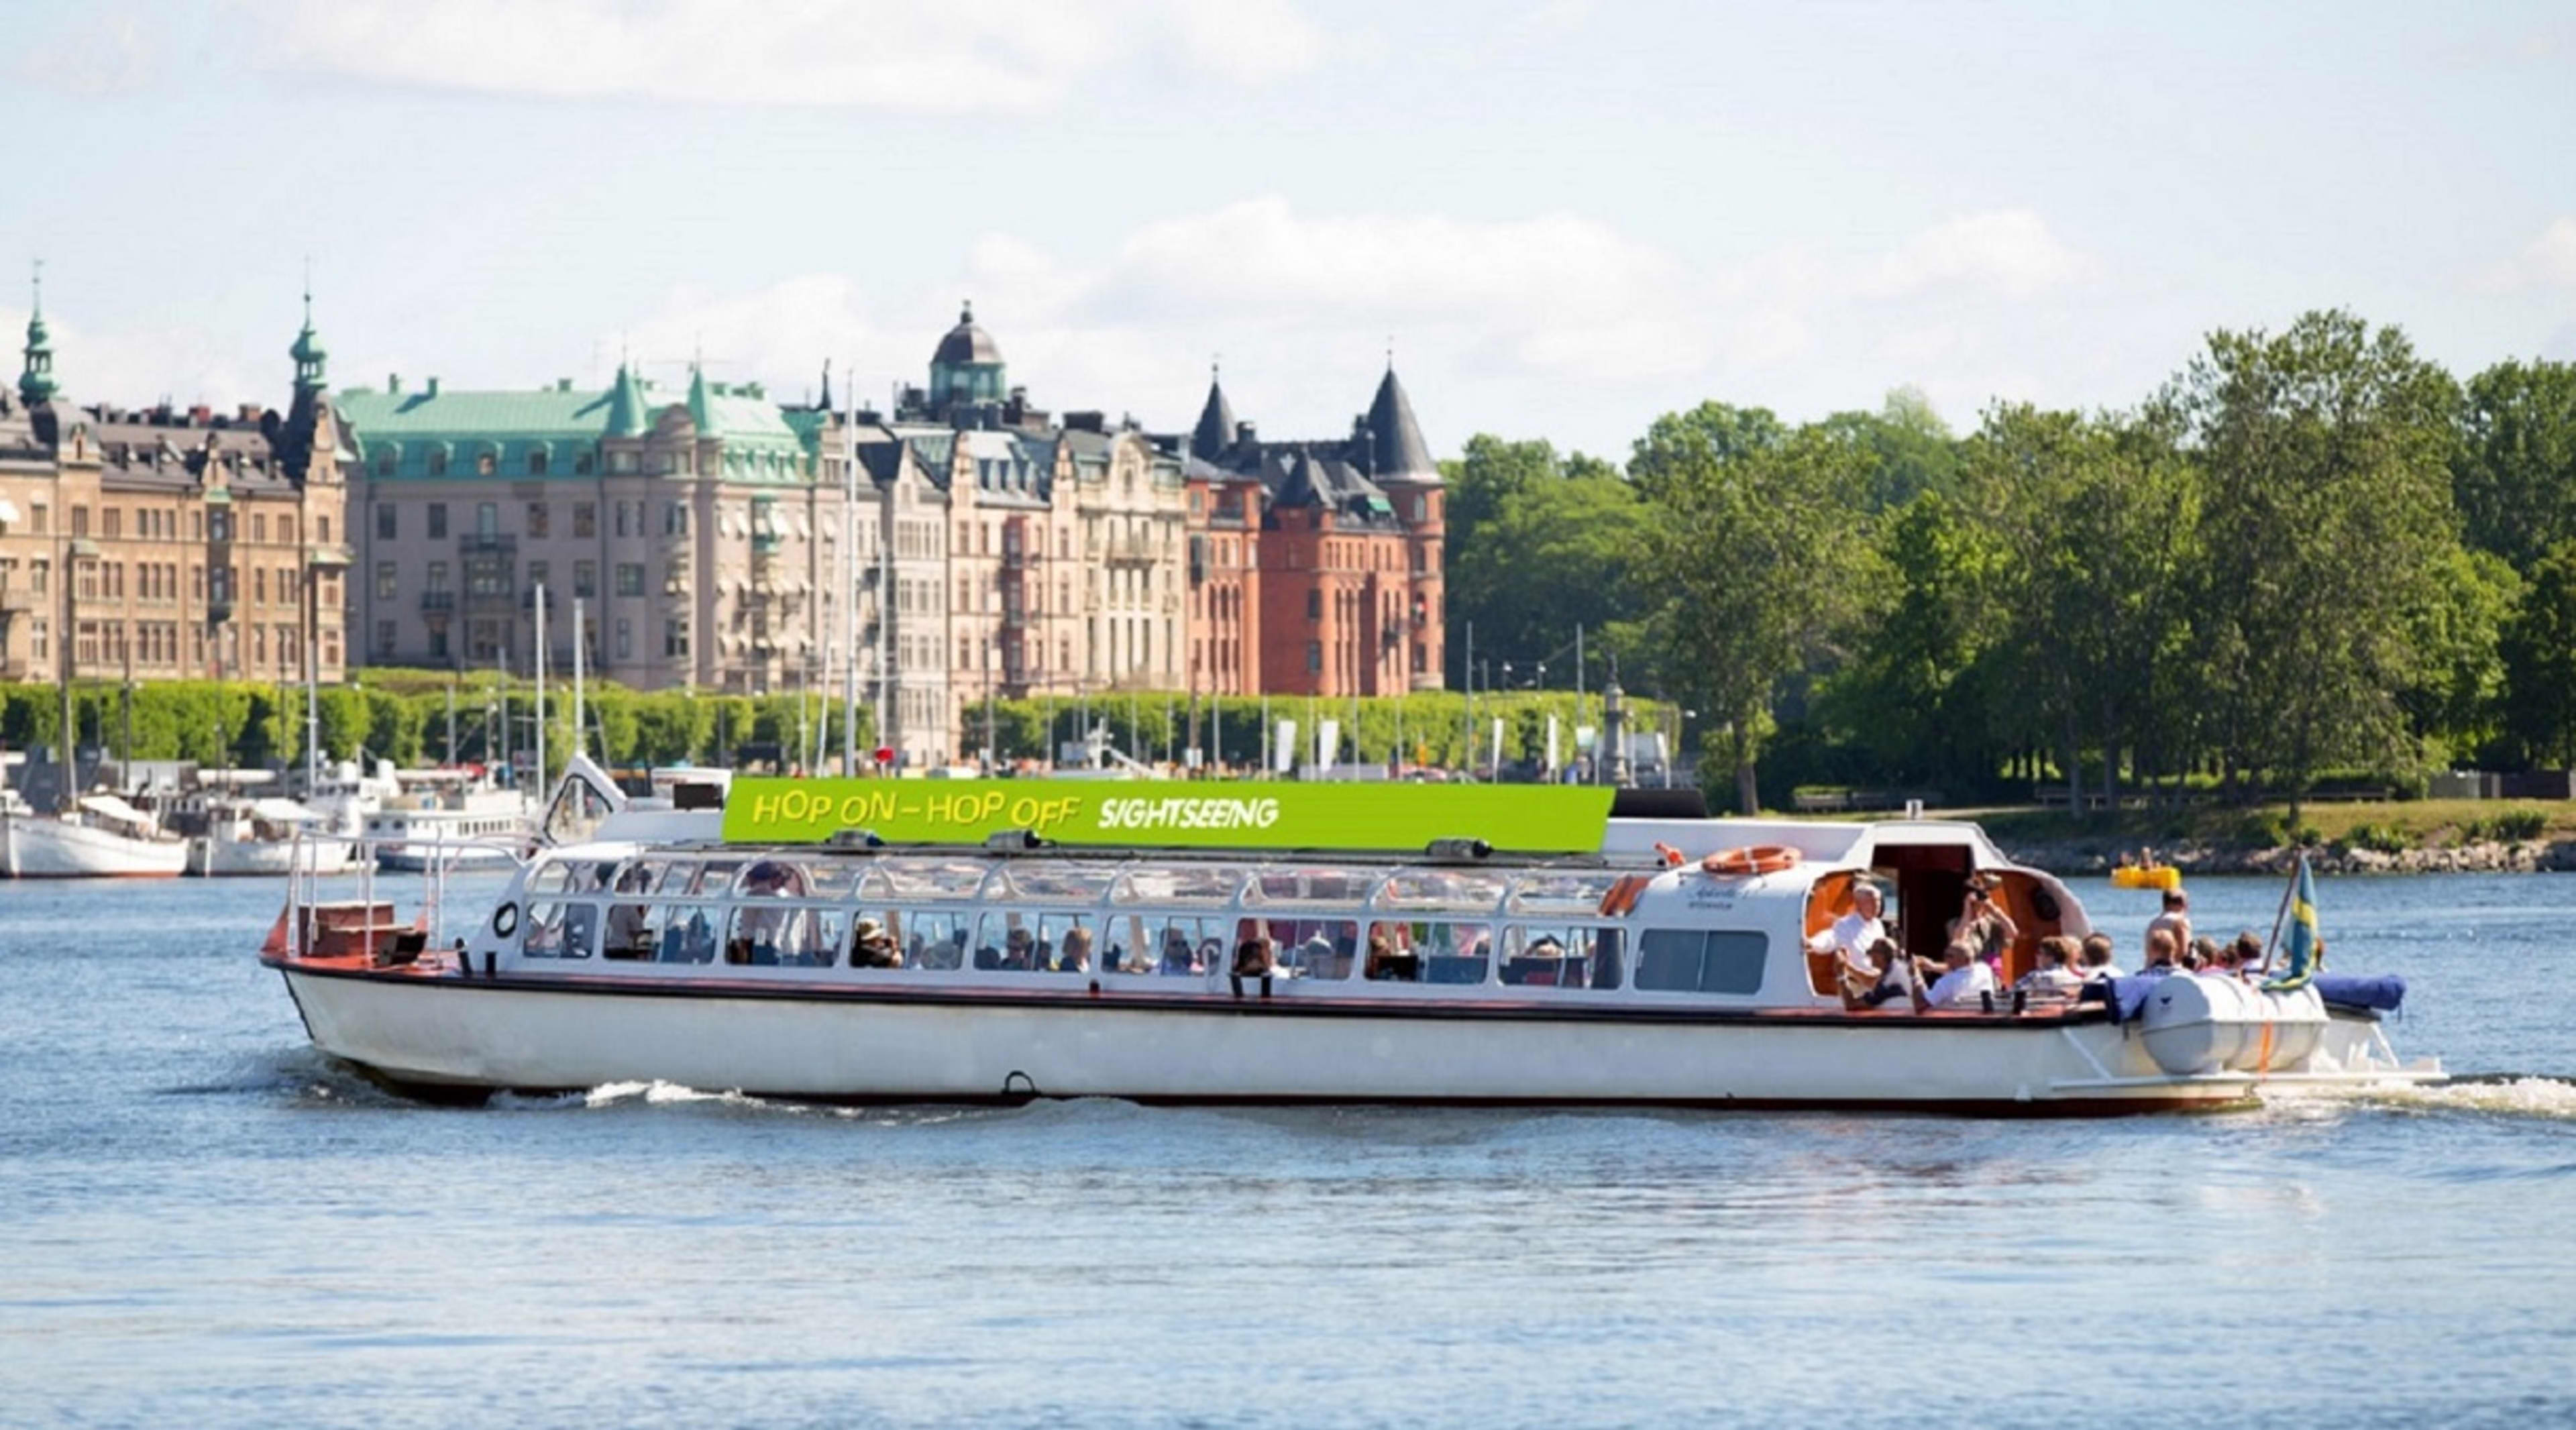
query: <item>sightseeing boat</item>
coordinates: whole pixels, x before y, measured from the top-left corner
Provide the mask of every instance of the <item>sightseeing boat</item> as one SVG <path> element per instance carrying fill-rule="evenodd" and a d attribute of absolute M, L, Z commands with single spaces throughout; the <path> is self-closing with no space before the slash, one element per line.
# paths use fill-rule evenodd
<path fill-rule="evenodd" d="M 507 868 L 517 863 L 531 843 L 533 821 L 526 797 L 517 790 L 496 786 L 479 772 L 467 769 L 399 770 L 392 776 L 399 790 L 363 816 L 364 839 L 378 868 L 392 873 Z"/>
<path fill-rule="evenodd" d="M 578 760 L 548 810 L 537 851 L 449 948 L 375 900 L 323 906 L 299 885 L 261 955 L 281 975 L 316 1046 L 399 1088 L 436 1099 L 655 1080 L 785 1098 L 956 1102 L 1101 1095 L 1149 1102 L 1538 1104 L 2112 1113 L 2244 1105 L 2270 1086 L 2385 1085 L 2440 1077 L 2437 1066 L 2399 1062 L 2376 1009 L 2332 1001 L 2315 985 L 2274 993 L 2178 973 L 2145 996 L 2039 1003 L 2008 994 L 1960 1011 L 1856 1010 L 1809 939 L 1849 909 L 1863 880 L 1887 892 L 1910 949 L 1935 948 L 1974 880 L 2018 925 L 2006 975 L 2027 966 L 2040 936 L 2090 931 L 2081 903 L 2055 876 L 2013 865 L 1974 824 L 1914 819 L 1845 824 L 1675 818 L 1638 791 L 1194 783 L 1171 792 L 1007 781 L 762 780 L 630 802 Z"/>

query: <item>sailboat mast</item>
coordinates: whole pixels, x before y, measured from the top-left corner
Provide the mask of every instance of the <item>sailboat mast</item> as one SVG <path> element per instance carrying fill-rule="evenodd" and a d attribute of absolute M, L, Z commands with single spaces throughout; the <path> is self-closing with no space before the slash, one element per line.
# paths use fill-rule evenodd
<path fill-rule="evenodd" d="M 856 540 L 857 497 L 855 411 L 855 381 L 850 389 L 850 406 L 843 419 L 844 500 L 841 539 L 842 563 L 839 597 L 841 628 L 835 642 L 843 667 L 842 777 L 856 774 L 857 742 L 855 720 L 858 692 L 856 640 L 857 563 Z"/>
<path fill-rule="evenodd" d="M 534 652 L 535 782 L 541 799 L 547 783 L 546 680 L 547 646 L 546 588 L 540 583 L 533 590 L 535 648 Z"/>
<path fill-rule="evenodd" d="M 585 602 L 578 594 L 574 601 L 575 637 L 573 648 L 574 683 L 573 690 L 573 716 L 574 754 L 586 754 L 585 697 L 586 660 L 584 647 L 585 615 Z"/>

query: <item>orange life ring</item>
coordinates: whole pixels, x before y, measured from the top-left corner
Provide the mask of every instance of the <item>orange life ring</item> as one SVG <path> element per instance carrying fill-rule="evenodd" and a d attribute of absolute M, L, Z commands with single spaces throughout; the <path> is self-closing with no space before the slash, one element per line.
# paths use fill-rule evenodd
<path fill-rule="evenodd" d="M 1677 868 L 1685 862 L 1686 856 L 1674 846 L 1659 841 L 1652 845 L 1666 868 Z"/>
<path fill-rule="evenodd" d="M 1701 869 L 1708 874 L 1726 876 L 1752 876 L 1779 872 L 1795 866 L 1800 860 L 1799 850 L 1786 846 L 1753 846 L 1725 850 L 1710 854 L 1701 861 Z"/>

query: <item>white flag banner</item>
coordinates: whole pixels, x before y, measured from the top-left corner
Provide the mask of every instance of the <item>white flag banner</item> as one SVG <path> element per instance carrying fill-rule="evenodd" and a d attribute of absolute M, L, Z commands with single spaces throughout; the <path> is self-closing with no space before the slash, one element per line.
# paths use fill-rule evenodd
<path fill-rule="evenodd" d="M 1489 770 L 1498 776 L 1504 725 L 1503 717 L 1495 716 L 1491 723 L 1491 750 L 1489 762 Z"/>
<path fill-rule="evenodd" d="M 1328 770 L 1337 764 L 1339 749 L 1340 722 L 1336 719 L 1327 718 L 1319 721 L 1316 732 L 1316 764 Z"/>
<path fill-rule="evenodd" d="M 1273 764 L 1274 772 L 1285 773 L 1293 769 L 1295 764 L 1297 723 L 1294 719 L 1282 719 L 1277 722 L 1276 747 Z"/>
<path fill-rule="evenodd" d="M 1551 776 L 1559 769 L 1559 736 L 1560 732 L 1559 719 L 1555 714 L 1549 714 L 1547 721 L 1545 768 Z"/>

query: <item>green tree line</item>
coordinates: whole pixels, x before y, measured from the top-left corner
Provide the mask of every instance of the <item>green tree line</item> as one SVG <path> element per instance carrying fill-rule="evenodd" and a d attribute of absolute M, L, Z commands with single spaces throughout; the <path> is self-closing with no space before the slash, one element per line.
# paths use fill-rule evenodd
<path fill-rule="evenodd" d="M 1917 393 L 1796 427 L 1765 410 L 1713 402 L 1657 419 L 1621 467 L 1537 442 L 1477 436 L 1450 470 L 1451 681 L 1461 683 L 1470 622 L 1481 679 L 1546 660 L 1555 685 L 1577 622 L 1628 684 L 1686 705 L 1711 793 L 1752 808 L 1806 781 L 1930 788 L 1957 800 L 2020 795 L 2046 780 L 2076 799 L 2213 786 L 2232 796 L 2304 795 L 2325 774 L 2352 774 L 2405 791 L 2446 765 L 2517 768 L 2576 764 L 2576 364 L 2509 361 L 2462 382 L 2416 353 L 2402 331 L 2319 310 L 2278 331 L 2220 331 L 2132 409 L 2084 413 L 1997 402 L 1967 434 L 1951 432 Z"/>

